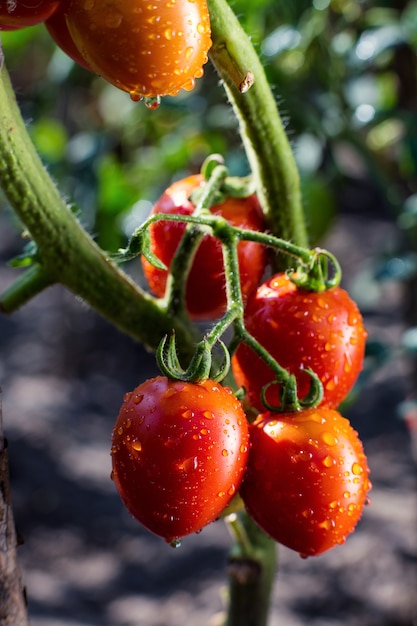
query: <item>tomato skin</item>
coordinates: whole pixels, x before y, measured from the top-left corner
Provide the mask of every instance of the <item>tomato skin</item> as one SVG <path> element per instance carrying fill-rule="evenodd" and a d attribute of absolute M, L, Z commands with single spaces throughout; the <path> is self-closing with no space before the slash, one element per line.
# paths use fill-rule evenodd
<path fill-rule="evenodd" d="M 228 389 L 211 380 L 198 384 L 175 381 L 160 376 L 148 380 L 126 395 L 113 431 L 112 444 L 113 477 L 122 500 L 132 515 L 149 530 L 170 542 L 201 529 L 217 518 L 239 488 L 246 465 L 249 445 L 247 420 L 240 403 Z"/>
<path fill-rule="evenodd" d="M 370 487 L 369 470 L 361 442 L 348 420 L 333 409 L 323 407 L 294 413 L 267 413 L 259 415 L 249 429 L 251 443 L 247 469 L 240 493 L 249 514 L 270 537 L 304 556 L 318 555 L 345 541 L 347 536 L 353 531 L 361 515 Z"/>
<path fill-rule="evenodd" d="M 0 30 L 15 30 L 36 25 L 43 22 L 51 16 L 60 4 L 60 0 L 15 0 L 12 2 L 5 1 L 0 3 Z"/>
<path fill-rule="evenodd" d="M 74 42 L 69 32 L 64 11 L 62 8 L 54 13 L 49 19 L 45 21 L 45 25 L 50 35 L 58 47 L 59 47 L 74 61 L 79 65 L 91 72 L 93 71 L 81 54 Z"/>
<path fill-rule="evenodd" d="M 173 2 L 165 0 L 155 0 L 151 3 L 143 0 L 89 0 L 69 0 L 65 10 L 69 32 L 82 56 L 95 72 L 117 87 L 131 94 L 132 99 L 137 100 L 143 97 L 152 97 L 177 94 L 182 89 L 192 89 L 196 78 L 201 77 L 203 73 L 202 67 L 208 60 L 207 53 L 211 45 L 209 15 L 205 0 L 177 0 Z"/>
<path fill-rule="evenodd" d="M 211 236 L 205 236 L 196 253 L 188 278 L 186 290 L 186 306 L 191 319 L 212 319 L 224 314 L 226 307 L 226 296 L 222 250 L 220 242 Z M 232 225 L 259 231 L 266 229 L 264 219 L 256 194 L 245 199 L 229 198 L 224 202 L 210 208 L 211 213 L 223 216 Z M 167 189 L 154 205 L 151 214 L 160 213 L 189 215 L 193 213 L 195 207 L 189 199 L 192 192 L 205 184 L 202 175 L 197 174 L 176 182 Z M 267 262 L 267 254 L 265 248 L 258 243 L 241 241 L 238 247 L 238 256 L 241 278 L 241 287 L 244 300 L 257 286 L 262 278 Z M 151 249 L 169 268 L 186 227 L 184 223 L 162 221 L 150 226 Z M 142 256 L 142 265 L 151 291 L 158 297 L 164 297 L 168 272 L 154 267 Z"/>
<path fill-rule="evenodd" d="M 367 335 L 359 309 L 346 291 L 337 286 L 321 293 L 307 291 L 297 288 L 285 274 L 277 274 L 258 288 L 248 301 L 245 312 L 245 327 L 271 354 L 280 364 L 297 377 L 298 397 L 304 397 L 309 389 L 310 377 L 300 370 L 310 368 L 318 375 L 323 385 L 324 396 L 321 404 L 334 408 L 338 406 L 352 388 L 363 366 L 366 339 Z M 245 345 L 240 344 L 232 360 L 232 367 L 237 384 L 244 387 L 248 394 L 248 401 L 262 413 L 264 409 L 260 395 L 263 386 L 274 379 L 271 369 Z M 272 406 L 279 406 L 278 385 L 273 385 L 266 391 L 266 398 Z"/>

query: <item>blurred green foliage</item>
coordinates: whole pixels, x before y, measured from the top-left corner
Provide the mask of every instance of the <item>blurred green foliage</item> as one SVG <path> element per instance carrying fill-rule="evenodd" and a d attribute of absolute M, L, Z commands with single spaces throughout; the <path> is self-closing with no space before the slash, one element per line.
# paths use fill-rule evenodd
<path fill-rule="evenodd" d="M 371 210 L 401 215 L 417 192 L 417 1 L 327 0 L 251 0 L 233 0 L 232 5 L 261 56 L 287 126 L 302 177 L 306 213 L 312 243 L 318 243 L 344 201 L 343 191 L 351 185 L 370 184 L 376 189 L 378 201 Z M 43 26 L 1 34 L 6 60 L 25 119 L 42 158 L 70 202 L 76 206 L 83 222 L 104 248 L 114 250 L 123 245 L 137 223 L 145 217 L 155 199 L 171 181 L 198 170 L 204 158 L 212 152 L 221 152 L 233 174 L 247 174 L 247 166 L 234 118 L 213 68 L 208 64 L 194 91 L 164 99 L 158 111 L 150 111 L 96 76 L 79 67 L 56 48 Z M 415 226 L 414 212 L 409 220 L 399 220 L 411 231 Z M 357 211 L 364 209 L 360 205 L 347 208 Z"/>

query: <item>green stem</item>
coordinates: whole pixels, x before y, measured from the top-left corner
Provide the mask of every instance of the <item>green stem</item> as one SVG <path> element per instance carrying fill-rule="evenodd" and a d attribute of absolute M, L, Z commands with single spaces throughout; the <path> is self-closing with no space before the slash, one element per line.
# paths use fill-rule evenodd
<path fill-rule="evenodd" d="M 228 566 L 229 582 L 229 612 L 224 626 L 266 626 L 268 619 L 269 600 L 274 580 L 276 568 L 276 543 L 266 536 L 243 510 L 232 518 L 233 524 L 229 524 L 229 528 L 235 539 L 235 543 L 230 553 Z"/>
<path fill-rule="evenodd" d="M 186 286 L 190 268 L 196 252 L 205 233 L 201 228 L 195 228 L 190 224 L 186 229 L 184 234 L 173 258 L 168 276 L 165 299 L 168 311 L 174 316 L 184 315 L 186 308 Z M 203 189 L 203 192 L 193 213 L 192 217 L 198 218 L 202 214 L 206 213 L 214 203 L 214 199 L 219 189 L 223 183 L 227 175 L 227 169 L 222 165 L 216 165 L 213 169 L 210 176 Z"/>
<path fill-rule="evenodd" d="M 42 266 L 36 263 L 21 274 L 19 278 L 2 293 L 0 300 L 0 311 L 7 314 L 15 310 L 30 300 L 35 296 L 54 283 L 50 275 L 46 272 Z"/>
<path fill-rule="evenodd" d="M 61 283 L 83 299 L 114 324 L 138 340 L 152 348 L 158 346 L 161 336 L 175 328 L 176 334 L 184 353 L 191 353 L 197 335 L 185 321 L 168 315 L 155 299 L 145 293 L 123 272 L 110 262 L 82 227 L 61 197 L 42 164 L 28 135 L 17 104 L 5 66 L 0 70 L 0 185 L 13 208 L 38 246 L 44 275 L 48 277 L 44 284 Z M 20 290 L 21 298 L 15 297 L 19 290 L 15 290 L 13 302 L 8 295 L 2 305 L 10 312 L 26 301 L 31 277 L 39 286 L 39 276 L 33 277 L 33 270 L 29 270 L 25 280 L 25 289 Z"/>
<path fill-rule="evenodd" d="M 258 196 L 265 212 L 270 230 L 284 239 L 306 247 L 308 243 L 302 206 L 299 175 L 289 142 L 287 138 L 277 106 L 266 77 L 264 69 L 254 48 L 226 0 L 208 0 L 212 32 L 213 45 L 210 51 L 210 58 L 223 81 L 225 89 L 239 122 L 240 132 L 251 170 L 255 178 Z M 251 75 L 255 80 L 247 91 L 247 79 Z"/>

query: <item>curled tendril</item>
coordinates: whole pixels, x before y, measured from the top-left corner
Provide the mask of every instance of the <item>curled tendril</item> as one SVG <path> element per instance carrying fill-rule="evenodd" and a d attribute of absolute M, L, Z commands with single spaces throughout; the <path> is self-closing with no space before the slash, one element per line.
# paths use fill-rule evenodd
<path fill-rule="evenodd" d="M 307 374 L 310 378 L 310 387 L 308 392 L 303 398 L 299 398 L 297 394 L 297 385 L 295 375 L 289 375 L 288 379 L 284 381 L 276 380 L 270 382 L 263 386 L 261 393 L 261 399 L 266 409 L 272 412 L 277 413 L 298 411 L 302 409 L 314 408 L 320 403 L 323 397 L 323 386 L 317 374 L 312 369 L 302 369 L 301 371 Z M 281 385 L 280 400 L 280 405 L 272 405 L 266 398 L 266 392 L 273 385 Z"/>
<path fill-rule="evenodd" d="M 322 401 L 323 397 L 323 386 L 321 381 L 317 374 L 313 370 L 309 369 L 301 370 L 305 373 L 310 377 L 310 387 L 308 393 L 301 399 L 299 399 L 299 403 L 302 408 L 313 408 L 317 406 Z"/>
<path fill-rule="evenodd" d="M 156 357 L 158 365 L 163 374 L 169 378 L 189 382 L 200 383 L 210 378 L 218 382 L 224 379 L 230 368 L 230 355 L 226 346 L 221 340 L 217 340 L 222 350 L 224 358 L 222 363 L 215 372 L 211 372 L 212 366 L 212 345 L 204 338 L 197 346 L 194 354 L 187 369 L 183 369 L 180 363 L 177 352 L 175 337 L 174 331 L 169 338 L 165 334 L 158 347 L 156 353 Z"/>
<path fill-rule="evenodd" d="M 152 252 L 150 233 L 148 228 L 141 227 L 135 230 L 128 244 L 127 248 L 119 250 L 116 254 L 110 255 L 110 259 L 116 262 L 124 262 L 132 260 L 142 254 L 151 265 L 160 270 L 167 270 L 167 266 Z"/>
<path fill-rule="evenodd" d="M 206 181 L 209 180 L 214 170 L 218 166 L 224 166 L 225 164 L 224 157 L 220 154 L 215 153 L 208 156 L 204 161 L 201 167 L 201 173 Z"/>

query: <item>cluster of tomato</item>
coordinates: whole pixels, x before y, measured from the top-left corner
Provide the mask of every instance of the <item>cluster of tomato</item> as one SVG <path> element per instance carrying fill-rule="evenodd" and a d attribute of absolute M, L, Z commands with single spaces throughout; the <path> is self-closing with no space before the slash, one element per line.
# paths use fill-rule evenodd
<path fill-rule="evenodd" d="M 249 333 L 266 348 L 273 358 L 296 377 L 300 398 L 307 394 L 310 382 L 305 370 L 314 370 L 323 385 L 323 398 L 318 407 L 294 411 L 278 411 L 279 397 L 272 370 L 244 343 L 239 345 L 232 359 L 232 370 L 237 383 L 246 389 L 248 402 L 261 413 L 249 424 L 241 403 L 229 389 L 212 380 L 199 384 L 174 380 L 161 376 L 148 380 L 126 395 L 113 432 L 112 449 L 113 476 L 122 499 L 132 515 L 151 531 L 171 542 L 201 529 L 220 515 L 238 492 L 249 514 L 269 536 L 305 556 L 319 554 L 344 541 L 358 523 L 370 486 L 367 462 L 358 434 L 336 408 L 353 387 L 363 364 L 366 335 L 359 309 L 343 289 L 335 287 L 319 293 L 299 288 L 284 274 L 278 274 L 260 285 L 267 263 L 265 248 L 258 243 L 242 241 L 237 245 L 242 292 L 245 303 L 244 323 Z M 217 240 L 206 234 L 196 254 L 186 284 L 186 306 L 192 319 L 212 318 L 226 312 L 225 281 L 221 245 Z M 263 216 L 256 195 L 241 199 L 229 198 L 211 209 L 237 227 L 265 231 Z M 193 176 L 172 185 L 155 204 L 152 213 L 193 213 L 190 193 L 205 184 L 201 176 Z M 151 250 L 169 267 L 185 228 L 185 223 L 164 220 L 150 226 Z M 158 296 L 164 296 L 167 272 L 142 259 L 144 271 L 152 291 Z M 263 398 L 278 410 L 266 410 Z"/>
<path fill-rule="evenodd" d="M 15 30 L 44 22 L 50 34 L 60 48 L 77 63 L 90 71 L 97 73 L 111 83 L 130 94 L 133 100 L 148 99 L 166 95 L 175 95 L 182 89 L 189 90 L 194 87 L 195 79 L 203 75 L 203 66 L 208 60 L 207 54 L 211 45 L 209 16 L 205 0 L 137 0 L 133 2 L 114 0 L 104 3 L 99 0 L 5 0 L 0 3 L 0 30 Z"/>

